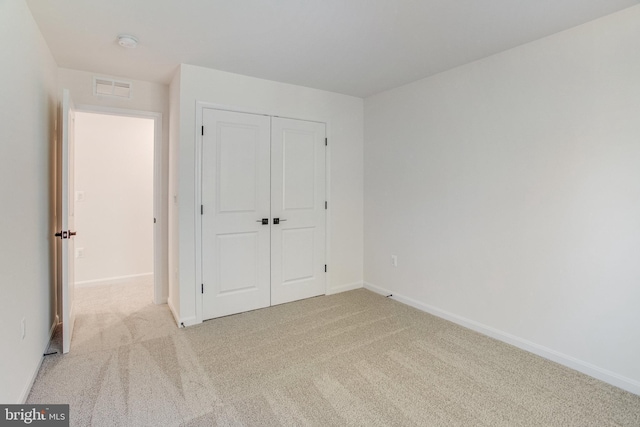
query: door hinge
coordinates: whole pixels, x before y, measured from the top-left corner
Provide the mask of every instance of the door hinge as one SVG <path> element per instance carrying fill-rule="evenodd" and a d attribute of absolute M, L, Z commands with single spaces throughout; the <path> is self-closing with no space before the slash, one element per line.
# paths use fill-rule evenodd
<path fill-rule="evenodd" d="M 324 270 L 326 273 L 327 271 L 327 266 L 325 263 Z"/>
<path fill-rule="evenodd" d="M 153 223 L 155 224 L 157 222 L 156 218 L 154 218 Z"/>
<path fill-rule="evenodd" d="M 328 138 L 325 138 L 325 146 L 328 146 Z"/>
<path fill-rule="evenodd" d="M 328 209 L 328 203 L 329 202 L 325 201 L 325 210 Z"/>
<path fill-rule="evenodd" d="M 201 284 L 201 292 L 203 295 L 204 291 L 204 286 L 205 285 Z"/>
<path fill-rule="evenodd" d="M 203 215 L 204 211 L 203 205 L 201 205 L 201 215 Z"/>
<path fill-rule="evenodd" d="M 201 135 L 204 135 L 204 126 L 201 126 Z"/>

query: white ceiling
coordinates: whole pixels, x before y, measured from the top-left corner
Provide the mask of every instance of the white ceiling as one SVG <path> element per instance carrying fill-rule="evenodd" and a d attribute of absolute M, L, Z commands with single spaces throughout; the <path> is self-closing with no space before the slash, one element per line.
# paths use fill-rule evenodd
<path fill-rule="evenodd" d="M 168 83 L 180 62 L 257 77 L 363 97 L 410 82 L 543 37 L 637 4 L 637 0 L 291 0 L 26 0 L 59 66 L 149 81 Z M 138 49 L 126 50 L 117 45 L 116 36 L 121 33 L 128 33 L 140 38 Z"/>

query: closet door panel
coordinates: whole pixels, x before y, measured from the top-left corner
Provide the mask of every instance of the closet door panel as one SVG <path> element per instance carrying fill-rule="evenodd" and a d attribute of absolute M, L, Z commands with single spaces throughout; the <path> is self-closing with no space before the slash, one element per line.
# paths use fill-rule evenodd
<path fill-rule="evenodd" d="M 270 219 L 270 117 L 208 109 L 203 109 L 204 134 L 202 141 L 202 242 L 203 318 L 208 319 L 261 308 L 270 305 L 270 226 L 261 222 L 263 218 Z"/>
<path fill-rule="evenodd" d="M 272 228 L 271 257 L 272 261 L 271 276 L 271 304 L 273 305 L 325 294 L 325 131 L 325 124 L 273 117 L 272 121 L 271 138 L 271 205 L 273 221 Z"/>

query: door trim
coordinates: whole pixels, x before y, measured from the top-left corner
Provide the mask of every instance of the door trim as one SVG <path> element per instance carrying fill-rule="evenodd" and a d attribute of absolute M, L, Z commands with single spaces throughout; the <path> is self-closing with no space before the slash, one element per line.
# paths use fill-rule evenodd
<path fill-rule="evenodd" d="M 90 105 L 76 105 L 76 112 L 92 113 L 127 117 L 151 119 L 154 120 L 154 124 L 153 195 L 153 214 L 156 219 L 153 232 L 153 248 L 154 252 L 153 257 L 154 293 L 153 300 L 155 304 L 162 304 L 167 303 L 168 297 L 168 285 L 165 286 L 166 280 L 163 269 L 160 267 L 164 264 L 162 260 L 163 247 L 162 240 L 162 231 L 167 227 L 162 208 L 163 199 L 162 194 L 162 140 L 163 120 L 162 113 L 138 110 L 125 109 L 110 107 Z"/>
<path fill-rule="evenodd" d="M 202 101 L 196 101 L 195 133 L 194 168 L 195 172 L 194 223 L 195 251 L 195 276 L 196 280 L 194 284 L 195 298 L 196 323 L 203 323 L 203 296 L 201 292 L 202 279 L 202 215 L 200 215 L 200 207 L 202 203 L 202 151 L 203 137 L 201 130 L 204 109 L 212 109 L 240 113 L 259 115 L 320 123 L 325 124 L 325 137 L 331 140 L 331 129 L 330 122 L 327 118 L 317 117 L 313 118 L 293 117 L 286 114 L 280 114 L 276 111 L 272 111 L 226 105 Z M 325 276 L 325 295 L 327 295 L 331 281 L 331 253 L 330 249 L 331 235 L 331 178 L 331 145 L 327 145 L 325 149 L 325 199 L 328 203 L 328 207 L 325 213 L 325 261 L 328 266 Z"/>

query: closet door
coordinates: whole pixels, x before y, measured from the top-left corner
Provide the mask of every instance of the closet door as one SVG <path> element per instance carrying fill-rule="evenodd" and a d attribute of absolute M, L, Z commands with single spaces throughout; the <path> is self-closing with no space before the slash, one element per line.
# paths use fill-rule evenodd
<path fill-rule="evenodd" d="M 203 319 L 208 319 L 270 306 L 270 118 L 266 116 L 239 113 L 203 108 L 203 121 L 204 129 L 202 153 L 202 201 L 203 205 L 202 226 Z"/>
<path fill-rule="evenodd" d="M 272 121 L 271 138 L 271 210 L 273 221 L 271 229 L 271 305 L 283 303 L 325 294 L 325 125 L 320 123 L 278 118 L 273 117 Z"/>

